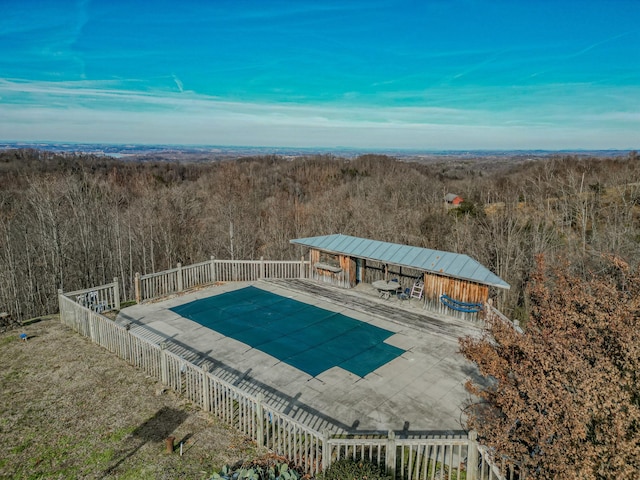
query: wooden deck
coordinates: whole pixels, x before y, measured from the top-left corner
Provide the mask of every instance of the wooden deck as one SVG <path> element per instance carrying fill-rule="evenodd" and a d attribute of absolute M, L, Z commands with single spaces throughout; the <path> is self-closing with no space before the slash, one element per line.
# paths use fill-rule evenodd
<path fill-rule="evenodd" d="M 430 312 L 424 308 L 424 303 L 416 299 L 400 300 L 394 298 L 387 300 L 380 299 L 375 289 L 367 284 L 362 284 L 353 289 L 346 289 L 319 283 L 312 280 L 298 279 L 269 279 L 264 281 L 287 289 L 321 297 L 329 302 L 383 318 L 398 324 L 405 325 L 431 333 L 455 339 L 470 335 L 474 336 L 479 334 L 483 325 L 479 322 L 474 323 L 443 315 Z"/>

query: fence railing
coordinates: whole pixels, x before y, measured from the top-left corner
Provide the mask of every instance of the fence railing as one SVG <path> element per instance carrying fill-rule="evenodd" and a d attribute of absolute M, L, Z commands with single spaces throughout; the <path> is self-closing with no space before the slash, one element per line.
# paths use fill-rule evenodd
<path fill-rule="evenodd" d="M 212 257 L 210 260 L 187 266 L 178 264 L 176 268 L 154 273 L 142 275 L 136 273 L 134 281 L 136 302 L 140 302 L 180 292 L 198 286 L 212 284 L 216 282 L 245 281 L 256 281 L 260 279 L 277 278 L 281 279 L 294 278 L 309 278 L 309 261 L 302 259 L 298 261 L 270 261 L 262 259 L 258 260 L 219 260 Z"/>
<path fill-rule="evenodd" d="M 492 304 L 491 300 L 484 303 L 485 316 L 485 320 L 493 318 L 497 318 L 502 321 L 511 326 L 520 333 L 524 332 L 520 325 L 519 320 L 511 320 L 496 308 Z"/>
<path fill-rule="evenodd" d="M 345 438 L 334 436 L 329 432 L 317 432 L 271 406 L 264 403 L 262 394 L 252 395 L 214 375 L 201 365 L 197 365 L 169 351 L 165 343 L 157 344 L 138 335 L 127 327 L 120 325 L 79 301 L 83 291 L 59 294 L 60 318 L 63 323 L 153 377 L 200 407 L 256 441 L 257 445 L 285 456 L 307 473 L 314 475 L 341 458 L 367 459 L 382 466 L 398 480 L 429 479 L 506 480 L 491 462 L 488 450 L 478 446 L 474 431 L 467 437 L 445 438 L 398 439 L 392 431 L 388 435 L 369 438 Z M 112 285 L 86 290 L 88 292 L 118 289 Z"/>
<path fill-rule="evenodd" d="M 113 283 L 95 287 L 64 293 L 66 297 L 71 299 L 75 302 L 97 312 L 103 312 L 120 309 L 120 292 L 118 278 L 114 278 Z"/>
<path fill-rule="evenodd" d="M 383 438 L 354 439 L 332 438 L 326 440 L 330 447 L 328 459 L 332 461 L 341 458 L 350 458 L 356 460 L 366 460 L 381 465 L 385 465 L 398 479 L 425 480 L 441 479 L 454 480 L 464 479 L 502 480 L 501 476 L 496 476 L 495 471 L 487 468 L 482 469 L 482 465 L 478 463 L 479 455 L 475 432 L 470 432 L 469 436 L 454 436 L 445 438 L 405 439 L 398 439 L 392 430 Z M 326 462 L 326 466 L 332 462 Z"/>
<path fill-rule="evenodd" d="M 505 462 L 500 462 L 500 467 L 498 467 L 497 463 L 487 447 L 478 444 L 478 462 L 479 478 L 515 480 L 526 480 L 528 477 L 525 472 L 517 471 L 513 463 L 506 464 Z"/>

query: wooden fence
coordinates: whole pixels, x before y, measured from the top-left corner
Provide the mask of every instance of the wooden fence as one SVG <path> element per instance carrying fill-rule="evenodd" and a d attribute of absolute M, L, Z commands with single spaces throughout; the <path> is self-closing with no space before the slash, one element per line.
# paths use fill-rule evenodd
<path fill-rule="evenodd" d="M 262 279 L 277 279 L 310 278 L 321 282 L 343 285 L 332 277 L 318 274 L 319 267 L 322 271 L 328 266 L 320 266 L 302 258 L 298 261 L 247 260 L 218 260 L 211 256 L 210 260 L 186 266 L 178 263 L 176 268 L 154 273 L 142 275 L 136 273 L 134 278 L 135 298 L 137 303 L 181 292 L 196 287 L 210 285 L 216 282 L 255 281 Z M 508 322 L 513 323 L 493 306 L 490 301 L 484 303 L 484 314 L 457 311 L 446 306 L 437 298 L 429 298 L 423 295 L 424 308 L 430 311 L 470 321 L 476 321 L 489 315 L 496 315 Z M 400 280 L 401 287 L 408 288 L 418 279 L 422 278 L 421 272 L 401 267 L 398 271 L 390 270 L 389 275 Z M 384 265 L 372 262 L 365 267 L 364 281 L 369 283 L 384 278 Z"/>
<path fill-rule="evenodd" d="M 484 316 L 485 320 L 497 319 L 506 323 L 512 326 L 517 331 L 522 334 L 524 332 L 520 325 L 518 320 L 511 320 L 501 312 L 493 306 L 493 303 L 490 298 L 484 305 Z"/>
<path fill-rule="evenodd" d="M 204 410 L 211 413 L 256 442 L 259 447 L 264 447 L 286 457 L 307 473 L 314 475 L 341 458 L 367 459 L 383 466 L 398 480 L 442 480 L 506 480 L 491 462 L 488 450 L 478 446 L 474 431 L 467 437 L 445 438 L 398 439 L 392 431 L 388 435 L 371 438 L 343 438 L 327 432 L 317 432 L 265 403 L 261 394 L 251 395 L 211 373 L 202 365 L 197 365 L 169 351 L 166 344 L 156 344 L 137 335 L 127 327 L 119 325 L 88 305 L 81 303 L 82 292 L 59 293 L 60 318 L 64 324 L 115 354 L 185 397 Z M 87 290 L 87 292 L 111 290 L 113 296 L 117 291 L 117 283 Z"/>
<path fill-rule="evenodd" d="M 305 261 L 303 257 L 300 261 L 267 261 L 263 259 L 257 260 L 218 260 L 212 257 L 210 260 L 184 267 L 179 263 L 176 268 L 160 272 L 143 275 L 136 273 L 134 281 L 135 287 L 135 298 L 138 303 L 143 301 L 176 293 L 198 286 L 212 284 L 216 282 L 247 281 L 256 281 L 260 279 L 277 278 L 281 279 L 292 278 L 309 278 L 309 261 Z"/>
<path fill-rule="evenodd" d="M 112 283 L 96 287 L 65 293 L 64 295 L 79 304 L 87 307 L 92 310 L 100 313 L 112 310 L 120 310 L 120 292 L 118 278 L 116 277 Z"/>

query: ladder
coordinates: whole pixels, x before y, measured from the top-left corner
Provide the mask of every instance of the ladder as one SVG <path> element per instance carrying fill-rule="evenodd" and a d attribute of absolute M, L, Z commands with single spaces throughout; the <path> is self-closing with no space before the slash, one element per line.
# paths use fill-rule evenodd
<path fill-rule="evenodd" d="M 414 298 L 421 299 L 423 294 L 424 286 L 423 282 L 419 281 L 418 281 L 413 284 L 410 295 L 410 298 Z"/>

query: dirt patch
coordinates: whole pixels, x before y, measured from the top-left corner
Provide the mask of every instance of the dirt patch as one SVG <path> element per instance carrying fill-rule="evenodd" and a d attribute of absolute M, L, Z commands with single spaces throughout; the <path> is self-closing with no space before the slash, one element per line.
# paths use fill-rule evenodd
<path fill-rule="evenodd" d="M 166 389 L 159 383 L 102 348 L 60 324 L 58 317 L 50 317 L 0 335 L 0 436 L 4 443 L 0 463 L 0 478 L 43 478 L 196 479 L 207 478 L 224 465 L 252 458 L 256 453 L 254 444 L 240 434 Z M 175 437 L 175 453 L 166 453 L 166 439 L 169 435 Z M 20 338 L 22 332 L 28 336 L 27 341 Z M 183 456 L 178 452 L 181 441 Z"/>

